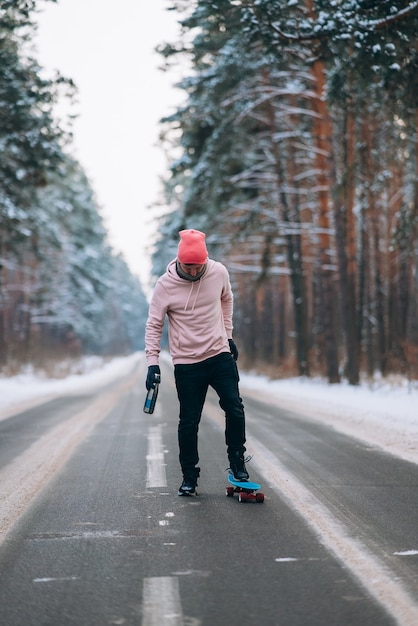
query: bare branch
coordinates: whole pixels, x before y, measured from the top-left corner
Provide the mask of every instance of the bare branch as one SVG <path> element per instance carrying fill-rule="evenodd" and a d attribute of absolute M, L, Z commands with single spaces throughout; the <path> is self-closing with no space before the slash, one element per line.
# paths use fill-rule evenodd
<path fill-rule="evenodd" d="M 418 0 L 413 1 L 415 2 L 411 2 L 409 6 L 401 10 L 395 14 L 387 16 L 378 20 L 374 20 L 367 23 L 374 29 L 377 29 L 404 18 L 413 12 L 418 8 Z"/>

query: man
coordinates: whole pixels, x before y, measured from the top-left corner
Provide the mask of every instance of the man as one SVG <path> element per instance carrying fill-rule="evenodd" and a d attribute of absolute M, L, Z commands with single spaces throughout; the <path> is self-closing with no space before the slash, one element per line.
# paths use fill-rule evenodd
<path fill-rule="evenodd" d="M 195 495 L 200 469 L 198 465 L 198 429 L 209 384 L 218 393 L 220 406 L 225 411 L 226 423 L 225 437 L 231 472 L 237 480 L 246 481 L 249 477 L 244 461 L 245 443 L 245 414 L 238 386 L 239 377 L 236 362 L 238 351 L 232 337 L 233 298 L 228 271 L 224 265 L 208 258 L 204 232 L 191 229 L 181 231 L 177 257 L 168 264 L 166 272 L 157 281 L 150 305 L 145 336 L 145 345 L 148 368 L 146 386 L 149 390 L 154 384 L 156 374 L 160 375 L 159 358 L 161 337 L 166 315 L 168 319 L 170 353 L 173 361 L 175 380 L 180 407 L 178 431 L 179 457 L 183 478 L 178 494 L 182 496 Z"/>

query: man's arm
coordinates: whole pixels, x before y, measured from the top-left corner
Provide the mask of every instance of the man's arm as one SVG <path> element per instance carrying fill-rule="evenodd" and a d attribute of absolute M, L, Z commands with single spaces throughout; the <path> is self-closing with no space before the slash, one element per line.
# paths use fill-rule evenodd
<path fill-rule="evenodd" d="M 157 283 L 150 303 L 148 317 L 145 332 L 145 351 L 148 366 L 159 364 L 159 356 L 161 348 L 161 339 L 167 308 L 166 299 L 164 298 L 165 290 Z"/>
<path fill-rule="evenodd" d="M 221 302 L 223 314 L 225 330 L 226 330 L 230 351 L 235 361 L 237 361 L 239 354 L 236 344 L 232 338 L 233 324 L 233 295 L 232 288 L 230 283 L 229 274 L 226 269 L 226 280 L 221 297 Z"/>
<path fill-rule="evenodd" d="M 230 339 L 232 338 L 233 326 L 233 294 L 228 273 L 225 267 L 225 277 L 224 284 L 221 296 L 221 304 L 224 322 L 224 326 L 227 334 L 227 338 Z"/>

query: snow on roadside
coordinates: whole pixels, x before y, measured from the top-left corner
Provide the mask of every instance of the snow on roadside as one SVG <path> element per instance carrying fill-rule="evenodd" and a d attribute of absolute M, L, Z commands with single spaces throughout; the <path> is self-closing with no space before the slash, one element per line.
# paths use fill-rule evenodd
<path fill-rule="evenodd" d="M 273 403 L 277 406 L 326 424 L 347 435 L 358 438 L 370 445 L 375 446 L 411 462 L 418 463 L 418 383 L 409 383 L 405 379 L 377 380 L 372 384 L 364 384 L 354 387 L 344 383 L 332 385 L 321 379 L 311 379 L 295 378 L 280 380 L 271 380 L 264 376 L 242 373 L 240 385 L 242 393 Z"/>
<path fill-rule="evenodd" d="M 75 369 L 78 373 L 63 378 L 55 379 L 29 373 L 10 377 L 0 377 L 0 420 L 5 419 L 9 416 L 41 403 L 48 399 L 64 394 L 79 393 L 87 392 L 106 383 L 131 372 L 142 356 L 140 352 L 126 357 L 121 357 L 106 361 L 98 357 L 87 357 L 78 362 Z"/>

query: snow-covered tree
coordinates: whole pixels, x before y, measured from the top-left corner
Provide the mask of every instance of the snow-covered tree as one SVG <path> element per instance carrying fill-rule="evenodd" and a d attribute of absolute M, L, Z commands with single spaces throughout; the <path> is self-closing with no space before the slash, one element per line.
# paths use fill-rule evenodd
<path fill-rule="evenodd" d="M 72 82 L 59 76 L 53 80 L 44 79 L 30 44 L 35 27 L 34 18 L 39 3 L 34 0 L 0 1 L 0 367 L 10 371 L 25 363 L 41 364 L 48 360 L 88 352 L 105 354 L 125 353 L 142 347 L 147 304 L 139 279 L 132 274 L 122 257 L 114 254 L 107 240 L 107 235 L 93 191 L 81 166 L 70 155 L 70 137 L 61 127 L 54 114 L 54 106 L 60 97 L 71 97 L 74 87 Z"/>
<path fill-rule="evenodd" d="M 173 137 L 176 154 L 167 186 L 174 211 L 167 219 L 164 239 L 156 250 L 177 238 L 177 227 L 197 227 L 207 231 L 214 250 L 228 262 L 238 289 L 238 330 L 248 343 L 243 347 L 251 359 L 287 362 L 291 350 L 283 326 L 295 337 L 295 354 L 299 373 L 324 367 L 330 381 L 337 381 L 342 370 L 352 384 L 357 384 L 361 365 L 384 371 L 389 367 L 411 367 L 411 346 L 418 342 L 411 306 L 416 300 L 414 245 L 417 231 L 416 50 L 418 3 L 405 0 L 392 2 L 323 0 L 298 2 L 285 0 L 197 1 L 190 3 L 174 2 L 174 8 L 187 11 L 182 21 L 182 42 L 160 48 L 166 59 L 187 54 L 192 70 L 180 85 L 188 99 L 165 123 L 168 136 Z M 265 342 L 259 328 L 269 327 L 273 341 Z M 293 320 L 288 318 L 288 293 L 291 297 Z M 257 304 L 248 309 L 246 299 Z"/>

